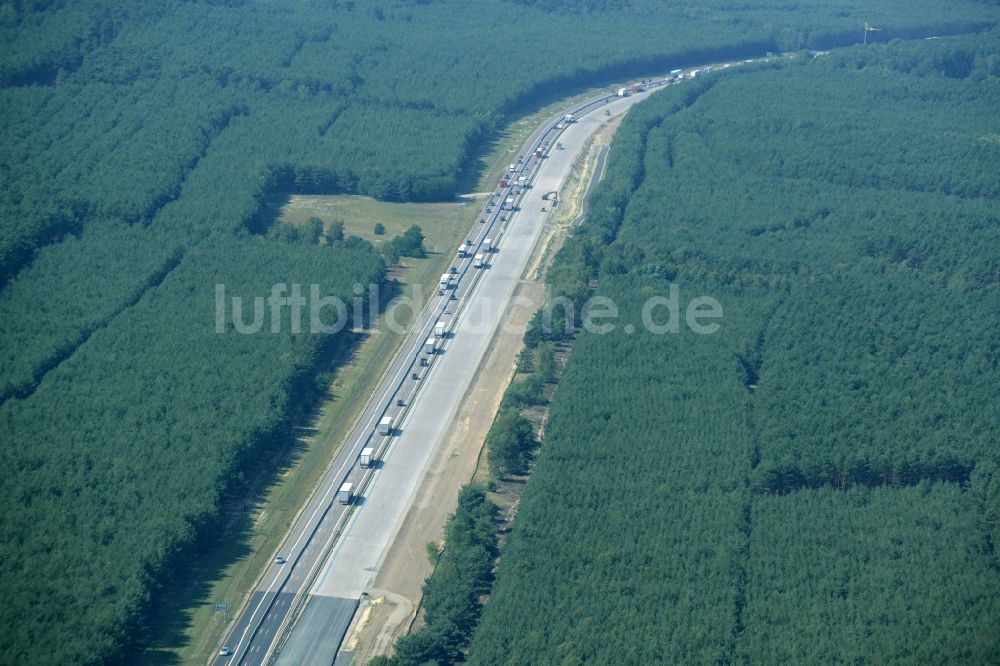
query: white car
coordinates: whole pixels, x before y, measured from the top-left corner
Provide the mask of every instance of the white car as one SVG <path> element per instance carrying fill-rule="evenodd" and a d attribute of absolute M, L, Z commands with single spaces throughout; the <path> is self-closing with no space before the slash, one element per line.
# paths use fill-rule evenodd
<path fill-rule="evenodd" d="M 286 563 L 286 559 L 282 556 L 278 555 L 274 560 L 275 564 L 279 564 L 280 565 Z"/>
<path fill-rule="evenodd" d="M 224 657 L 231 656 L 232 652 L 228 646 L 224 646 L 219 649 L 218 655 Z"/>

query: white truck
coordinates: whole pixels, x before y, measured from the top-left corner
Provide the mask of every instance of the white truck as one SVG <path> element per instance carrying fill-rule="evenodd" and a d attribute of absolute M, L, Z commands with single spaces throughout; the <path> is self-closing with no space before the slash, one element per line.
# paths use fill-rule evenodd
<path fill-rule="evenodd" d="M 485 262 L 485 254 L 479 253 L 475 255 L 474 262 L 474 268 L 484 268 Z"/>
<path fill-rule="evenodd" d="M 569 124 L 575 122 L 575 116 L 572 114 L 566 114 L 563 119 L 564 123 Z"/>
<path fill-rule="evenodd" d="M 445 335 L 446 324 L 442 321 L 435 322 L 434 332 L 435 336 L 442 339 Z"/>
<path fill-rule="evenodd" d="M 492 252 L 493 248 L 492 242 L 492 238 L 488 237 L 483 239 L 482 248 L 483 252 L 488 253 Z"/>
<path fill-rule="evenodd" d="M 439 282 L 439 293 L 442 293 L 446 290 L 451 286 L 451 273 L 446 273 L 441 275 Z"/>
<path fill-rule="evenodd" d="M 353 496 L 353 483 L 345 482 L 340 487 L 338 493 L 338 499 L 341 504 L 347 505 L 351 503 Z"/>
<path fill-rule="evenodd" d="M 379 422 L 377 430 L 378 434 L 383 435 L 389 435 L 392 433 L 394 424 L 392 416 L 388 415 L 384 415 Z"/>
<path fill-rule="evenodd" d="M 520 188 L 525 189 L 529 186 L 528 181 L 526 176 L 520 176 L 518 177 L 518 181 L 517 183 Z"/>
<path fill-rule="evenodd" d="M 362 449 L 359 460 L 360 460 L 360 466 L 364 469 L 368 468 L 372 465 L 374 457 L 374 447 L 366 447 Z"/>
<path fill-rule="evenodd" d="M 628 96 L 628 89 L 623 87 L 624 88 L 619 88 L 617 91 L 617 96 L 620 97 L 624 97 Z"/>
<path fill-rule="evenodd" d="M 514 201 L 515 201 L 513 196 L 508 196 L 505 200 L 503 206 L 503 210 L 509 211 L 513 210 L 514 206 Z"/>
<path fill-rule="evenodd" d="M 437 340 L 433 337 L 429 337 L 425 342 L 424 348 L 424 352 L 428 354 L 434 354 L 437 348 Z"/>

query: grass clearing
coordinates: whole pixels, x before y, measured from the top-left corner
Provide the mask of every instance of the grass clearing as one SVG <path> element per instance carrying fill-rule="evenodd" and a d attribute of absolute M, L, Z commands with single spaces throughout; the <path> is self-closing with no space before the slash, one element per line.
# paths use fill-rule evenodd
<path fill-rule="evenodd" d="M 358 236 L 378 245 L 402 233 L 413 224 L 420 226 L 426 235 L 428 248 L 432 251 L 449 251 L 453 245 L 457 247 L 458 238 L 471 224 L 479 207 L 478 199 L 469 198 L 454 202 L 436 203 L 394 203 L 379 201 L 368 197 L 353 195 L 291 195 L 280 209 L 278 220 L 295 225 L 303 224 L 313 216 L 324 221 L 324 229 L 328 229 L 333 220 L 342 221 L 346 234 Z M 374 228 L 378 222 L 385 226 L 385 235 L 375 235 Z"/>

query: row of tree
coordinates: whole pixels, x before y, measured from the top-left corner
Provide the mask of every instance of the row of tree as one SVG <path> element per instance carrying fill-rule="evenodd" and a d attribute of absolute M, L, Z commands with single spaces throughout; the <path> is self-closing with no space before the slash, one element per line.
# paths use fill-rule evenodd
<path fill-rule="evenodd" d="M 962 0 L 945 11 L 929 0 L 903 17 L 891 3 L 815 3 L 808 17 L 785 11 L 768 0 L 737 7 L 717 0 L 695 11 L 658 2 L 598 5 L 581 15 L 558 4 L 528 3 L 515 12 L 502 0 L 469 7 L 456 0 L 420 4 L 391 0 L 375 11 L 297 3 L 160 3 L 155 7 L 113 0 L 102 0 L 80 7 L 48 2 L 6 7 L 0 18 L 0 33 L 8 47 L 0 64 L 0 104 L 13 112 L 4 125 L 5 186 L 0 194 L 0 212 L 7 221 L 0 236 L 0 278 L 7 279 L 25 265 L 39 247 L 79 228 L 96 215 L 146 220 L 175 195 L 186 174 L 235 117 L 243 117 L 253 130 L 225 148 L 229 170 L 271 171 L 273 185 L 301 192 L 353 192 L 393 200 L 438 200 L 454 195 L 468 161 L 504 115 L 553 91 L 693 61 L 805 46 L 814 40 L 853 39 L 860 21 L 884 18 L 898 30 L 942 22 L 955 25 L 989 19 L 989 12 L 972 0 Z M 518 67 L 497 66 L 496 53 L 517 51 Z M 448 35 L 449 48 L 439 48 L 441 34 Z M 606 37 L 628 34 L 626 41 Z"/>
<path fill-rule="evenodd" d="M 385 272 L 382 259 L 370 243 L 345 241 L 331 246 L 290 245 L 255 237 L 202 243 L 190 248 L 162 282 L 90 335 L 71 355 L 49 371 L 28 398 L 10 398 L 0 409 L 0 452 L 9 471 L 0 482 L 0 499 L 6 508 L 0 521 L 0 590 L 5 600 L 2 621 L 17 629 L 0 636 L 0 655 L 9 663 L 102 663 L 114 659 L 126 642 L 135 638 L 153 590 L 174 575 L 212 538 L 223 499 L 288 444 L 292 416 L 312 391 L 314 375 L 340 336 L 313 327 L 314 316 L 320 325 L 350 324 L 356 296 L 353 285 L 379 285 Z M 296 284 L 305 303 L 296 322 L 291 304 L 269 299 L 293 296 Z M 347 305 L 343 312 L 312 297 L 313 284 L 320 299 L 338 299 Z"/>
<path fill-rule="evenodd" d="M 751 663 L 844 663 L 855 662 L 966 664 L 995 662 L 1000 652 L 996 637 L 1000 632 L 1000 578 L 982 553 L 986 545 L 970 495 L 953 483 L 923 483 L 907 488 L 852 488 L 845 492 L 829 488 L 806 491 L 783 497 L 758 497 L 754 502 L 744 632 L 738 648 L 739 659 Z"/>

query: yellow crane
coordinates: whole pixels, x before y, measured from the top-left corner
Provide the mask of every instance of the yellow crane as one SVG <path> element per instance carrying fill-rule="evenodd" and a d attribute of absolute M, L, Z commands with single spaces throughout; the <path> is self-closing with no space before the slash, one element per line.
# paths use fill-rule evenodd
<path fill-rule="evenodd" d="M 869 32 L 874 32 L 881 31 L 881 29 L 875 27 L 870 24 L 866 21 L 864 24 L 864 44 L 867 44 L 867 36 Z"/>

